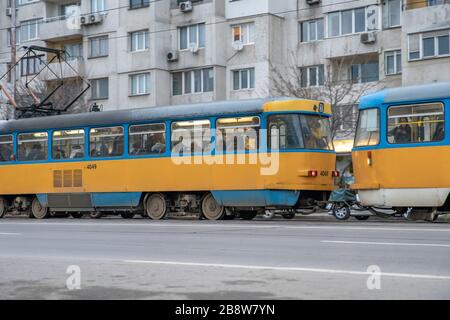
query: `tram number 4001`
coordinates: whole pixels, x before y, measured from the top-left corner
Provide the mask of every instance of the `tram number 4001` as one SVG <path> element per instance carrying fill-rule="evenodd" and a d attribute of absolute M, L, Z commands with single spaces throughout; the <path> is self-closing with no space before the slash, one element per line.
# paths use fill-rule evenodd
<path fill-rule="evenodd" d="M 94 170 L 97 169 L 97 164 L 88 164 L 86 168 L 86 169 L 90 170 Z"/>

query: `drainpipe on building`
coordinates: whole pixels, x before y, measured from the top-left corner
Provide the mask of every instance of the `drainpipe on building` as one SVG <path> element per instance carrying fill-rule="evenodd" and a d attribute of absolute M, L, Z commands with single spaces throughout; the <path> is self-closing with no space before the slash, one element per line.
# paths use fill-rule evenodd
<path fill-rule="evenodd" d="M 16 10 L 16 2 L 17 1 L 13 0 L 11 2 L 11 66 L 14 66 L 16 63 L 16 41 L 17 43 L 16 34 L 16 23 L 17 19 Z M 12 95 L 15 102 L 16 100 L 16 91 L 17 87 L 16 78 L 16 68 L 13 68 L 11 76 L 11 81 L 13 86 L 12 91 Z"/>

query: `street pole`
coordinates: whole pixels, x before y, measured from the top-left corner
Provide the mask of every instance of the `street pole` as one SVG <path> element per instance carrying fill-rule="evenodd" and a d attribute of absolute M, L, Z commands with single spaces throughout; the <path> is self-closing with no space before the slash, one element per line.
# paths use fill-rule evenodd
<path fill-rule="evenodd" d="M 16 56 L 16 41 L 17 43 L 16 34 L 16 23 L 17 19 L 16 12 L 16 0 L 11 0 L 11 44 L 10 42 L 11 48 L 11 67 L 15 65 L 17 57 Z M 14 68 L 10 71 L 12 72 L 11 76 L 11 80 L 13 85 L 13 89 L 12 87 L 14 102 L 16 99 L 16 92 L 17 88 L 16 77 L 16 68 Z"/>

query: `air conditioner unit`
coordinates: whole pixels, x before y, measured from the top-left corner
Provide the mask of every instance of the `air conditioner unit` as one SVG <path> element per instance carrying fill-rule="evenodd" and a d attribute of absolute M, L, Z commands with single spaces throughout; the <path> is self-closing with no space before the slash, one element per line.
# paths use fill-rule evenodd
<path fill-rule="evenodd" d="M 360 37 L 360 41 L 365 44 L 375 43 L 376 41 L 376 36 L 375 32 L 365 32 L 367 33 L 362 33 Z"/>
<path fill-rule="evenodd" d="M 179 7 L 181 11 L 182 12 L 186 13 L 187 12 L 191 12 L 193 10 L 193 6 L 192 1 L 184 1 L 179 4 Z"/>
<path fill-rule="evenodd" d="M 243 41 L 234 41 L 232 45 L 233 49 L 237 51 L 239 51 L 243 50 L 244 46 L 245 45 L 241 42 Z"/>
<path fill-rule="evenodd" d="M 319 4 L 320 2 L 320 0 L 306 0 L 306 3 L 310 5 Z"/>
<path fill-rule="evenodd" d="M 88 14 L 90 15 L 85 15 L 80 17 L 80 23 L 81 25 L 85 25 L 96 24 L 102 22 L 103 18 L 104 17 L 100 14 Z"/>
<path fill-rule="evenodd" d="M 194 42 L 189 44 L 189 49 L 192 53 L 196 54 L 199 50 L 199 46 L 198 43 Z"/>
<path fill-rule="evenodd" d="M 10 8 L 6 8 L 6 15 L 8 16 L 12 16 L 12 8 L 8 7 Z"/>
<path fill-rule="evenodd" d="M 170 62 L 174 62 L 178 60 L 178 52 L 176 51 L 169 51 L 167 54 L 167 61 Z"/>

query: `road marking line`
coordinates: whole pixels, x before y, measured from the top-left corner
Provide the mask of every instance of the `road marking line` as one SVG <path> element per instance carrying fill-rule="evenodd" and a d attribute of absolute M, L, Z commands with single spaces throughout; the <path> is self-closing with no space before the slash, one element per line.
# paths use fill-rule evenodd
<path fill-rule="evenodd" d="M 124 260 L 125 263 L 146 264 L 153 264 L 174 265 L 183 266 L 206 267 L 228 268 L 243 269 L 271 270 L 282 271 L 289 271 L 310 272 L 323 273 L 342 274 L 357 275 L 372 276 L 373 273 L 362 271 L 341 270 L 333 269 L 312 268 L 290 267 L 262 266 L 246 265 L 224 264 L 201 263 L 187 262 L 165 261 L 136 260 Z M 450 276 L 431 275 L 423 274 L 394 273 L 387 273 L 381 272 L 379 276 L 397 277 L 408 278 L 427 279 L 446 280 L 450 280 Z"/>
<path fill-rule="evenodd" d="M 272 228 L 289 229 L 305 229 L 344 230 L 383 231 L 408 231 L 443 232 L 450 232 L 450 228 L 446 229 L 416 228 L 410 228 L 380 227 L 375 226 L 369 227 L 360 227 L 336 225 L 337 226 L 299 226 L 277 225 L 272 224 L 270 225 L 248 224 L 239 225 L 226 223 L 203 224 L 203 222 L 189 224 L 183 223 L 155 223 L 151 222 L 133 223 L 120 223 L 118 220 L 118 223 L 104 222 L 69 223 L 37 222 L 32 223 L 28 222 L 21 223 L 17 222 L 2 222 L 0 225 L 25 225 L 40 226 L 44 225 L 49 226 L 76 226 L 99 227 L 105 226 L 106 227 L 126 227 L 130 226 L 151 227 L 165 227 L 169 228 L 186 227 L 215 228 L 244 229 L 268 229 Z"/>
<path fill-rule="evenodd" d="M 21 233 L 6 233 L 0 232 L 0 235 L 13 235 L 13 236 L 17 235 L 21 235 Z"/>
<path fill-rule="evenodd" d="M 353 241 L 341 241 L 323 240 L 320 242 L 324 243 L 328 243 L 347 244 L 359 244 L 376 245 L 380 245 L 401 246 L 419 246 L 440 247 L 450 247 L 450 244 L 439 244 L 419 243 L 406 243 L 398 242 L 400 243 L 379 242 L 373 242 Z"/>

